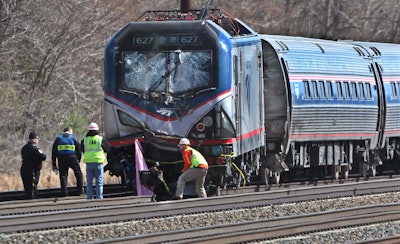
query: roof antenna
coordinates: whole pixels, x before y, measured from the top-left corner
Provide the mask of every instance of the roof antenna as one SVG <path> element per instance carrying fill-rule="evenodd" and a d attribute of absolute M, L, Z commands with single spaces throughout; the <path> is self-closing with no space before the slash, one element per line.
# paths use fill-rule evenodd
<path fill-rule="evenodd" d="M 208 8 L 212 0 L 208 0 L 207 4 L 204 6 L 202 8 L 199 15 L 199 19 L 204 19 L 206 12 L 207 14 Z"/>

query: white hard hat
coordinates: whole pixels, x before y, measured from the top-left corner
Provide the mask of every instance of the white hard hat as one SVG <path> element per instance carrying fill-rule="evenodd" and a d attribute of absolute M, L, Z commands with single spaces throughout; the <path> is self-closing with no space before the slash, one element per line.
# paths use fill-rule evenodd
<path fill-rule="evenodd" d="M 190 143 L 189 139 L 185 138 L 181 138 L 183 139 L 180 139 L 180 141 L 178 145 L 190 145 Z"/>
<path fill-rule="evenodd" d="M 88 127 L 88 130 L 95 131 L 99 130 L 99 127 L 96 123 L 92 122 L 91 122 Z"/>

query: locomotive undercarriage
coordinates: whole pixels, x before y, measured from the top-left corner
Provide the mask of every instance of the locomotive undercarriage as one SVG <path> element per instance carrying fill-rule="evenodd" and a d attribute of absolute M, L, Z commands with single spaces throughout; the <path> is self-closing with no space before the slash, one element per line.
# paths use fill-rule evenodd
<path fill-rule="evenodd" d="M 267 168 L 262 170 L 262 174 L 266 174 L 266 178 L 272 183 L 280 183 L 282 172 L 287 172 L 291 176 L 298 174 L 299 172 L 304 173 L 310 178 L 332 178 L 336 179 L 349 177 L 350 173 L 364 177 L 375 176 L 379 167 L 383 165 L 385 160 L 385 167 L 390 164 L 395 172 L 399 172 L 399 164 L 396 160 L 400 160 L 400 151 L 398 141 L 388 139 L 384 149 L 371 148 L 368 140 L 362 141 L 320 142 L 291 142 L 290 149 L 288 154 L 273 152 L 267 153 L 266 162 Z"/>
<path fill-rule="evenodd" d="M 238 157 L 226 154 L 219 155 L 219 163 L 211 161 L 205 184 L 209 195 L 219 195 L 220 191 L 228 187 L 237 187 L 257 183 L 265 184 L 280 183 L 282 179 L 290 181 L 294 178 L 306 177 L 310 178 L 331 179 L 348 178 L 350 174 L 366 177 L 380 173 L 381 165 L 392 165 L 392 169 L 397 173 L 399 172 L 400 146 L 398 140 L 391 139 L 386 141 L 386 147 L 380 150 L 371 148 L 369 141 L 313 142 L 291 142 L 288 154 L 268 151 L 264 148 L 253 150 Z M 121 178 L 121 183 L 130 186 L 135 190 L 136 186 L 134 147 L 130 146 L 113 150 L 108 156 L 108 164 L 105 169 L 110 171 L 110 174 Z M 164 171 L 164 178 L 168 184 L 175 184 L 182 169 L 182 162 L 180 154 L 175 152 L 166 152 L 160 153 L 159 149 L 152 150 L 150 146 L 143 145 L 147 164 L 149 168 L 160 162 L 159 168 Z"/>
<path fill-rule="evenodd" d="M 256 149 L 238 157 L 234 157 L 233 154 L 223 154 L 216 156 L 205 155 L 209 162 L 209 168 L 205 184 L 207 191 L 209 195 L 219 195 L 220 191 L 228 187 L 234 187 L 238 188 L 251 183 L 255 181 L 259 182 L 261 163 L 263 156 L 260 149 Z M 177 181 L 184 163 L 179 152 L 166 151 L 159 148 L 155 148 L 154 145 L 143 143 L 144 155 L 148 168 L 158 165 L 157 167 L 163 171 L 163 175 L 165 180 L 168 185 L 172 185 L 172 189 Z M 108 154 L 108 163 L 105 167 L 105 171 L 108 170 L 110 175 L 120 177 L 122 185 L 126 185 L 135 191 L 136 190 L 135 157 L 135 150 L 133 145 L 123 147 L 115 148 Z"/>

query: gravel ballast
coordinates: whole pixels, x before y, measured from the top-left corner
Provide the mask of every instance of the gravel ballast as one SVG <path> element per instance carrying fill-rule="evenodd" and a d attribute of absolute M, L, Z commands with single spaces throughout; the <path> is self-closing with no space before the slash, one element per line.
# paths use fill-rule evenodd
<path fill-rule="evenodd" d="M 84 227 L 80 227 L 23 233 L 12 233 L 8 234 L 0 233 L 0 243 L 82 243 L 120 237 L 140 235 L 151 233 L 175 230 L 187 229 L 204 226 L 251 221 L 262 219 L 268 219 L 276 217 L 296 215 L 360 206 L 373 205 L 398 202 L 400 198 L 400 192 L 389 193 L 363 196 L 340 198 L 275 205 L 245 209 L 232 210 L 171 217 L 156 219 L 139 220 L 94 226 Z M 385 223 L 328 231 L 320 233 L 314 233 L 303 236 L 296 236 L 288 238 L 271 240 L 260 243 L 283 243 L 287 244 L 292 243 L 349 243 L 358 241 L 374 239 L 398 235 L 400 235 L 400 221 Z"/>

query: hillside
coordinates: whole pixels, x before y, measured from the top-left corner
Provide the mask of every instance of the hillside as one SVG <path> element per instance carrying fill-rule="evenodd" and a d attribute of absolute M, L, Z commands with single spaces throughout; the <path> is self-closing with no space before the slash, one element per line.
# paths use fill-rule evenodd
<path fill-rule="evenodd" d="M 95 121 L 101 124 L 102 84 L 102 67 L 103 48 L 108 38 L 126 23 L 139 17 L 146 9 L 179 9 L 180 0 L 148 0 L 144 1 L 132 0 L 83 1 L 75 0 L 0 0 L 0 109 L 1 113 L 0 124 L 0 173 L 18 174 L 21 161 L 19 151 L 26 140 L 30 130 L 35 129 L 42 139 L 41 146 L 50 159 L 50 149 L 55 137 L 66 126 L 72 126 L 79 139 L 83 136 L 88 122 Z M 214 0 L 211 7 L 221 7 L 245 22 L 259 33 L 294 35 L 328 39 L 351 39 L 355 40 L 400 43 L 400 11 L 400 1 L 395 0 Z M 191 0 L 192 8 L 200 9 L 205 0 Z"/>

